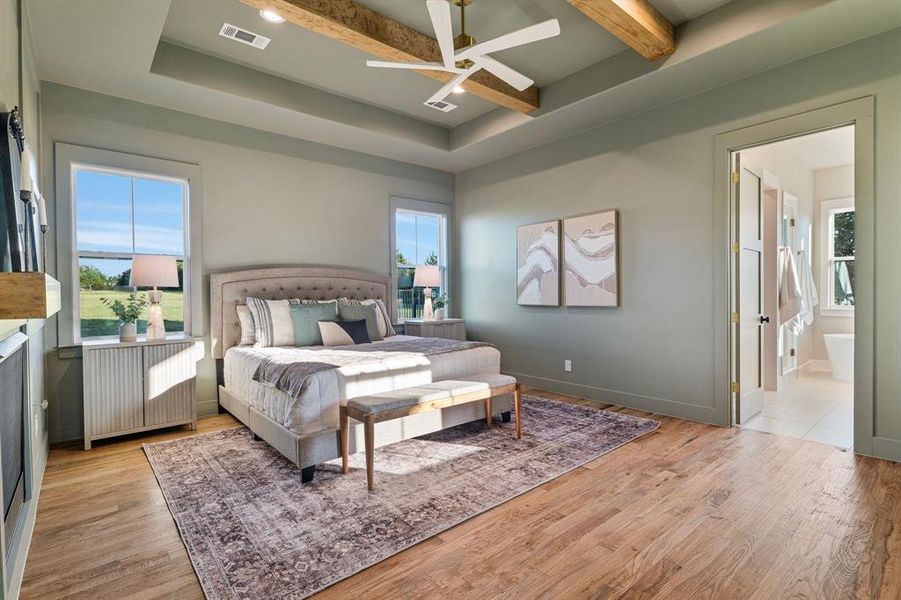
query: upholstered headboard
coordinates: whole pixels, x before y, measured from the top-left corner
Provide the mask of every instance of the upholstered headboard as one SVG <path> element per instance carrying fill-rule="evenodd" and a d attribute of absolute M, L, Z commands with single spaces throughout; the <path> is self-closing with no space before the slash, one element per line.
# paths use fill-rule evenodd
<path fill-rule="evenodd" d="M 390 297 L 388 276 L 338 268 L 308 267 L 276 267 L 244 270 L 211 274 L 210 309 L 212 355 L 214 359 L 222 359 L 229 348 L 240 343 L 240 329 L 236 309 L 237 304 L 244 304 L 247 296 L 269 299 L 287 299 L 294 298 L 324 300 L 346 297 L 352 299 L 380 299 L 384 301 L 389 311 L 393 315 L 393 301 Z"/>

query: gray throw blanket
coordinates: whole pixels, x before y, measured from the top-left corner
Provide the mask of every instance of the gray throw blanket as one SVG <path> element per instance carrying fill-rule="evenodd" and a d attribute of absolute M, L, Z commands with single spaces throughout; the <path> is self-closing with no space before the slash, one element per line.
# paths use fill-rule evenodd
<path fill-rule="evenodd" d="M 480 347 L 491 347 L 489 343 L 470 341 L 462 341 L 437 338 L 422 338 L 395 340 L 388 339 L 384 341 L 357 345 L 292 349 L 291 351 L 264 359 L 257 368 L 253 380 L 286 393 L 296 399 L 301 397 L 311 376 L 319 372 L 367 362 L 376 362 L 386 359 L 407 357 L 412 359 L 432 356 Z"/>

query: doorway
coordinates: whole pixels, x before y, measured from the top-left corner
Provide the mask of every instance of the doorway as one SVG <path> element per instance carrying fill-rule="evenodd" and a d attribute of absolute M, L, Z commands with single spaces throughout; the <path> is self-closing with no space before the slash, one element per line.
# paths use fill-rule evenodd
<path fill-rule="evenodd" d="M 732 314 L 733 424 L 760 431 L 796 437 L 845 448 L 854 447 L 854 361 L 856 233 L 855 222 L 855 126 L 851 124 L 731 151 L 733 225 L 731 250 L 733 279 Z"/>

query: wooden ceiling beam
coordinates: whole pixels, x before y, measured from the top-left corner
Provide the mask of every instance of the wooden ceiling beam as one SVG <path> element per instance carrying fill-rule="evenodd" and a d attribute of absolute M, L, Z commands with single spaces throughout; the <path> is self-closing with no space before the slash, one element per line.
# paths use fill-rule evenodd
<path fill-rule="evenodd" d="M 646 0 L 568 0 L 570 4 L 609 31 L 648 60 L 656 60 L 672 54 L 675 49 L 673 25 Z"/>
<path fill-rule="evenodd" d="M 349 0 L 241 0 L 244 4 L 260 10 L 270 9 L 275 11 L 289 22 L 348 45 L 383 60 L 406 62 L 441 62 L 440 51 L 436 40 L 399 22 Z M 532 112 L 539 107 L 539 89 L 533 86 L 523 91 L 519 91 L 493 75 L 483 70 L 475 73 L 462 85 L 467 92 L 496 104 L 524 113 Z M 419 74 L 444 82 L 451 80 L 455 74 L 438 71 L 414 71 Z"/>

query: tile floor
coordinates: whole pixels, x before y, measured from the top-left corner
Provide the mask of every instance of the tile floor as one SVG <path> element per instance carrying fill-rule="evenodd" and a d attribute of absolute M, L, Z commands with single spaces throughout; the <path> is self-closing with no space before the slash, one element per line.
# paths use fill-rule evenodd
<path fill-rule="evenodd" d="M 831 373 L 822 371 L 813 371 L 800 375 L 793 373 L 784 378 L 784 388 L 776 392 L 765 392 L 764 409 L 742 426 L 752 429 L 810 440 L 849 449 L 853 444 L 853 384 L 832 379 Z"/>

